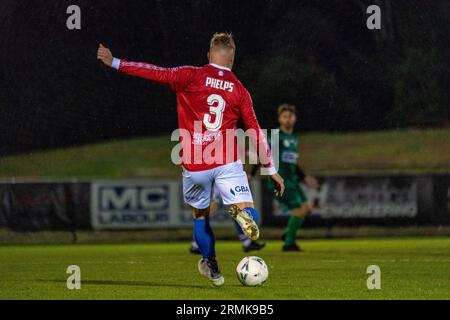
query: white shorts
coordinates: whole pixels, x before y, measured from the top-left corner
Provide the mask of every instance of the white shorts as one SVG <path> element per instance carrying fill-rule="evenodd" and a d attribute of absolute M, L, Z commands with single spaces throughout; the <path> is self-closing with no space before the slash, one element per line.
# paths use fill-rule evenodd
<path fill-rule="evenodd" d="M 210 207 L 212 189 L 214 184 L 215 190 L 222 199 L 224 205 L 228 205 L 245 202 L 253 202 L 252 195 L 249 186 L 248 180 L 241 161 L 232 163 L 208 170 L 200 171 L 189 171 L 183 168 L 183 187 L 184 199 L 187 204 L 197 209 L 204 209 Z"/>
<path fill-rule="evenodd" d="M 218 189 L 219 188 L 217 188 L 213 186 L 212 197 L 211 201 L 216 203 L 219 204 L 223 203 L 221 195 Z"/>

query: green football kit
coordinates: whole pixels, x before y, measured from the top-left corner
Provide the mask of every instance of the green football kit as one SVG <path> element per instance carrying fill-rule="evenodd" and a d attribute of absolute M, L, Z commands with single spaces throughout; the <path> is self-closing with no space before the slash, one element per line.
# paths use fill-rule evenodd
<path fill-rule="evenodd" d="M 306 195 L 299 184 L 301 182 L 302 176 L 299 172 L 298 161 L 298 135 L 286 133 L 280 130 L 279 133 L 279 167 L 278 172 L 284 180 L 285 187 L 285 191 L 282 197 L 276 197 L 282 207 L 283 212 L 288 213 L 290 210 L 301 207 L 303 203 L 307 202 L 307 198 Z M 272 190 L 274 186 L 272 180 L 269 180 L 269 186 Z"/>
<path fill-rule="evenodd" d="M 298 135 L 286 133 L 280 130 L 278 144 L 279 142 L 279 167 L 278 172 L 284 180 L 285 188 L 285 192 L 281 197 L 277 196 L 276 199 L 280 203 L 282 211 L 287 214 L 292 210 L 300 207 L 308 201 L 306 194 L 299 185 L 305 176 L 305 175 L 298 165 Z M 285 248 L 295 244 L 297 232 L 301 227 L 304 221 L 304 217 L 290 215 L 284 235 Z M 269 186 L 272 190 L 274 186 L 273 180 L 269 178 Z"/>

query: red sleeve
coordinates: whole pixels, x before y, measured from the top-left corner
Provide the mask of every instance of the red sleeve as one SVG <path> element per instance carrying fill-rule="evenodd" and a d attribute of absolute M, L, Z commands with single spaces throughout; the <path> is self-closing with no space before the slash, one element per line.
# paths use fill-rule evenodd
<path fill-rule="evenodd" d="M 147 79 L 163 85 L 168 85 L 173 91 L 181 91 L 193 78 L 196 67 L 187 66 L 170 68 L 163 68 L 148 63 L 136 62 L 132 62 L 124 60 L 120 60 L 120 64 L 118 70 L 127 74 Z"/>
<path fill-rule="evenodd" d="M 269 174 L 273 174 L 276 173 L 273 160 L 271 151 L 268 143 L 266 137 L 260 127 L 254 111 L 251 97 L 249 93 L 246 89 L 243 89 L 240 107 L 241 120 L 250 137 L 251 141 L 257 146 L 258 157 L 261 163 L 264 167 L 269 169 Z"/>

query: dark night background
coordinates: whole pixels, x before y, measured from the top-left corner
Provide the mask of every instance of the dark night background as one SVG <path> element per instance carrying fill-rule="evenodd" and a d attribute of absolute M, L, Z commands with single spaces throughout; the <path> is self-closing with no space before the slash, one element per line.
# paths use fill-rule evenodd
<path fill-rule="evenodd" d="M 95 58 L 99 41 L 109 46 L 116 57 L 145 61 L 164 66 L 205 64 L 210 35 L 217 31 L 233 31 L 238 48 L 235 72 L 252 94 L 256 112 L 263 128 L 276 126 L 273 108 L 280 102 L 287 101 L 297 104 L 300 110 L 302 131 L 355 131 L 417 126 L 449 126 L 450 1 L 409 1 L 363 0 L 295 1 L 122 1 L 0 0 L 0 155 L 18 153 L 125 137 L 164 134 L 176 128 L 176 102 L 174 94 L 147 81 L 126 76 L 102 66 Z M 380 5 L 382 13 L 382 29 L 371 31 L 366 28 L 366 8 L 372 4 Z M 80 5 L 82 12 L 82 30 L 66 29 L 66 8 L 72 4 Z"/>

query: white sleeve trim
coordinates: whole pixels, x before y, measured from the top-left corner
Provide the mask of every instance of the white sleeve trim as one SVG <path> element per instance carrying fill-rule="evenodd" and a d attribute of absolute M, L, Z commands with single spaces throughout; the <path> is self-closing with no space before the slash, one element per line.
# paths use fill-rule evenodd
<path fill-rule="evenodd" d="M 117 58 L 113 58 L 112 64 L 111 67 L 117 70 L 119 70 L 121 60 Z"/>
<path fill-rule="evenodd" d="M 277 171 L 275 167 L 276 166 L 270 166 L 272 167 L 264 168 L 266 167 L 261 167 L 261 171 L 260 171 L 262 175 L 273 175 L 277 173 Z"/>

